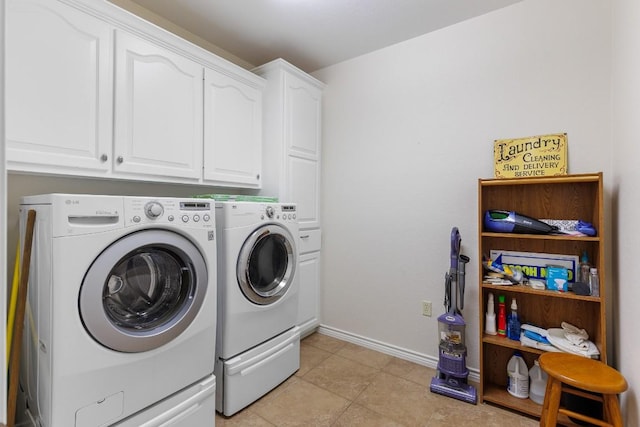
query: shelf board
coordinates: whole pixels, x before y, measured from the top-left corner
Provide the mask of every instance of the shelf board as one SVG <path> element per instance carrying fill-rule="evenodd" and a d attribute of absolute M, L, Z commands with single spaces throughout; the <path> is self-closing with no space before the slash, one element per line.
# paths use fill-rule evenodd
<path fill-rule="evenodd" d="M 521 345 L 520 341 L 512 340 L 508 338 L 495 335 L 484 334 L 482 340 L 483 343 L 496 345 L 498 346 L 510 348 L 521 351 L 537 354 L 541 354 L 546 351 L 535 348 Z"/>
<path fill-rule="evenodd" d="M 543 184 L 561 184 L 592 183 L 599 183 L 602 177 L 602 172 L 597 173 L 583 174 L 576 174 L 560 176 L 542 177 L 507 178 L 501 178 L 479 179 L 480 183 L 484 186 L 512 186 Z"/>
<path fill-rule="evenodd" d="M 489 384 L 484 387 L 483 401 L 495 403 L 523 413 L 537 417 L 540 417 L 542 410 L 542 406 L 534 402 L 530 399 L 517 398 L 508 393 L 506 389 L 495 384 Z"/>
<path fill-rule="evenodd" d="M 534 402 L 530 399 L 517 398 L 508 393 L 505 388 L 494 384 L 488 384 L 484 386 L 484 392 L 481 399 L 482 402 L 494 403 L 500 406 L 538 418 L 540 418 L 542 410 L 542 406 Z M 562 414 L 558 414 L 558 423 L 569 427 L 578 426 L 578 424 L 572 422 L 569 418 Z"/>
<path fill-rule="evenodd" d="M 521 284 L 515 285 L 496 285 L 482 282 L 482 288 L 491 289 L 503 292 L 511 292 L 531 294 L 548 297 L 561 298 L 565 298 L 573 300 L 581 300 L 595 302 L 601 302 L 600 297 L 596 297 L 583 295 L 578 295 L 571 291 L 563 292 L 551 290 L 541 290 L 532 288 Z"/>
<path fill-rule="evenodd" d="M 575 241 L 600 242 L 600 236 L 589 237 L 591 236 L 560 235 L 534 234 L 504 233 L 496 232 L 481 232 L 481 236 L 484 237 L 516 239 L 543 240 L 570 241 Z"/>

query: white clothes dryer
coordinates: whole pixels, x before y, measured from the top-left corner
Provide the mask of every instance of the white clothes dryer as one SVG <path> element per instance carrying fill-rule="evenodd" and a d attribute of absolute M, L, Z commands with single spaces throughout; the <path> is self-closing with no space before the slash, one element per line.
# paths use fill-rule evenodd
<path fill-rule="evenodd" d="M 215 373 L 217 378 L 216 409 L 228 416 L 245 407 L 274 388 L 299 369 L 299 357 L 300 333 L 296 325 L 298 306 L 298 255 L 297 240 L 299 232 L 296 208 L 296 204 L 249 202 L 217 202 L 215 211 L 218 236 L 218 324 Z"/>
<path fill-rule="evenodd" d="M 199 199 L 157 198 L 60 194 L 23 197 L 20 205 L 22 236 L 28 210 L 36 210 L 36 219 L 28 294 L 29 314 L 25 321 L 21 369 L 21 380 L 29 413 L 42 427 L 94 427 L 112 425 L 210 376 L 214 368 L 216 322 L 217 276 L 215 233 L 215 216 L 212 203 Z"/>

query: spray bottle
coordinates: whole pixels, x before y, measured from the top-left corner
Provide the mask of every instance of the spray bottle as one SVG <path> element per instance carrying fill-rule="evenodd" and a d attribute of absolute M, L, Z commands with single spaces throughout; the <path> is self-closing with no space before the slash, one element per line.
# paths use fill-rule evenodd
<path fill-rule="evenodd" d="M 499 303 L 498 304 L 498 330 L 497 334 L 502 337 L 506 337 L 507 327 L 506 317 L 505 296 L 501 294 L 498 298 Z"/>
<path fill-rule="evenodd" d="M 511 311 L 508 319 L 507 332 L 508 338 L 513 340 L 520 341 L 520 333 L 521 325 L 520 320 L 518 316 L 516 299 L 514 297 L 511 304 Z"/>
<path fill-rule="evenodd" d="M 497 335 L 496 324 L 496 317 L 494 309 L 494 297 L 492 293 L 489 293 L 488 296 L 487 309 L 485 323 L 485 333 L 489 335 Z"/>

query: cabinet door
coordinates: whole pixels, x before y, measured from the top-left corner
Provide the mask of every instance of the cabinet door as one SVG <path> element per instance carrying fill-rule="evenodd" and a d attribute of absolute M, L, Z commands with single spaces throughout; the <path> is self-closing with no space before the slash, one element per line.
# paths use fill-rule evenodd
<path fill-rule="evenodd" d="M 297 206 L 299 225 L 301 229 L 318 228 L 320 225 L 319 204 L 320 170 L 319 161 L 290 155 L 287 161 L 287 193 L 285 197 L 286 201 L 296 202 Z"/>
<path fill-rule="evenodd" d="M 302 328 L 302 334 L 320 324 L 319 314 L 319 294 L 320 272 L 320 252 L 313 252 L 300 255 L 298 269 L 300 290 L 299 291 L 299 305 L 298 320 L 297 324 Z"/>
<path fill-rule="evenodd" d="M 7 4 L 6 29 L 6 130 L 7 158 L 11 169 L 20 170 L 53 171 L 76 174 L 79 169 L 105 171 L 109 169 L 112 121 L 112 54 L 111 29 L 106 23 L 58 2 L 49 0 L 8 0 Z"/>
<path fill-rule="evenodd" d="M 285 120 L 286 125 L 285 134 L 287 148 L 291 154 L 313 159 L 319 159 L 321 114 L 321 91 L 316 87 L 312 86 L 296 76 L 289 74 L 285 74 L 285 111 L 287 116 Z"/>
<path fill-rule="evenodd" d="M 206 69 L 205 76 L 204 113 L 205 117 L 204 152 L 204 180 L 221 185 L 229 185 L 253 188 L 260 188 L 261 180 L 262 136 L 262 91 L 221 73 Z"/>
<path fill-rule="evenodd" d="M 201 175 L 203 105 L 202 90 L 203 66 L 174 52 L 122 31 L 116 31 L 115 121 L 114 170 L 118 172 L 198 179 Z"/>

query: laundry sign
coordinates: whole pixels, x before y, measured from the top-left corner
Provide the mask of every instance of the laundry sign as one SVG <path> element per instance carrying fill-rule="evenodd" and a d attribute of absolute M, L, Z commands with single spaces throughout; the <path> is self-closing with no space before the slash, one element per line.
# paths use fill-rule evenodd
<path fill-rule="evenodd" d="M 567 174 L 567 133 L 534 136 L 523 138 L 494 140 L 494 169 L 496 178 L 513 178 L 554 176 Z"/>

